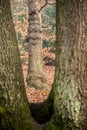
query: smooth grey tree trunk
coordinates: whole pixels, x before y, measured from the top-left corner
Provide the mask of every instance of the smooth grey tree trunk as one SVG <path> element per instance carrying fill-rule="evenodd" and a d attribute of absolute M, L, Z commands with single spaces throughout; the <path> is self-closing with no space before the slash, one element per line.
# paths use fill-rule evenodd
<path fill-rule="evenodd" d="M 27 82 L 28 86 L 40 89 L 47 89 L 46 79 L 43 68 L 43 62 L 42 47 L 42 40 L 41 19 L 40 13 L 38 12 L 39 10 L 38 5 L 39 7 L 39 3 L 35 0 L 29 0 L 29 22 L 28 37 L 29 41 L 28 39 L 29 47 L 29 63 L 28 67 Z"/>

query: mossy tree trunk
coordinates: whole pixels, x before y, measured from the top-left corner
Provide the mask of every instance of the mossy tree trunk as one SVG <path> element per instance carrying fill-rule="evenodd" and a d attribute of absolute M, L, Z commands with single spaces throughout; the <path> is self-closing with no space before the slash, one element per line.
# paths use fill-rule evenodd
<path fill-rule="evenodd" d="M 10 0 L 0 0 L 0 129 L 3 130 L 32 130 L 30 123 L 31 121 L 31 115 L 30 113 L 26 95 L 24 85 L 23 76 L 22 71 L 20 58 L 19 53 L 18 46 L 16 38 L 15 31 L 13 25 L 12 17 L 11 15 Z"/>
<path fill-rule="evenodd" d="M 29 64 L 28 68 L 27 83 L 30 87 L 34 87 L 39 89 L 46 88 L 46 86 L 47 86 L 45 82 L 46 82 L 46 81 L 43 69 L 43 63 L 42 48 L 42 37 L 41 22 L 41 17 L 39 12 L 38 12 L 39 10 L 38 5 L 39 5 L 37 1 L 38 0 L 29 0 L 29 26 L 28 33 L 29 53 Z"/>
<path fill-rule="evenodd" d="M 56 56 L 56 67 L 54 85 L 54 118 L 58 124 L 59 123 L 61 127 L 63 122 L 65 128 L 70 127 L 70 130 L 86 130 L 87 128 L 87 1 L 85 0 L 60 0 L 56 0 L 57 8 L 57 31 Z"/>
<path fill-rule="evenodd" d="M 87 130 L 87 79 L 86 81 L 87 73 L 87 18 L 87 0 L 80 1 L 82 0 L 56 0 L 57 4 L 57 32 L 56 55 L 56 63 L 55 78 L 52 92 L 45 103 L 39 104 L 39 106 L 30 104 L 31 109 L 36 107 L 37 111 L 35 114 L 43 114 L 42 118 L 44 117 L 44 122 L 46 117 L 50 120 L 50 121 L 45 124 L 41 127 L 34 127 L 33 130 L 75 130 Z M 0 56 L 0 125 L 1 123 L 0 129 L 5 130 L 9 130 L 13 129 L 18 130 L 32 130 L 31 124 L 31 115 L 28 107 L 27 100 L 25 92 L 22 72 L 19 55 L 16 38 L 12 20 L 11 12 L 10 8 L 10 1 L 0 0 Z M 45 113 L 46 110 L 48 116 L 45 116 Z M 42 123 L 43 121 L 36 119 Z M 50 114 L 51 108 L 53 109 Z M 45 112 L 42 110 L 44 108 Z M 51 113 L 53 115 L 51 118 Z M 47 105 L 47 108 L 44 106 Z M 54 103 L 54 109 L 53 106 Z"/>

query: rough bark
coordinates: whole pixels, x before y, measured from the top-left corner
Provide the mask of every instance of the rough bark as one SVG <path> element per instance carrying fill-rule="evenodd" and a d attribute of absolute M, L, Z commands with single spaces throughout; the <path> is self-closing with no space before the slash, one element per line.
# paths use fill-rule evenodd
<path fill-rule="evenodd" d="M 86 130 L 87 128 L 87 78 L 87 29 L 87 1 L 85 0 L 57 0 L 57 34 L 56 53 L 56 67 L 54 85 L 55 88 L 54 105 L 55 118 L 57 122 L 61 125 L 61 120 L 64 126 L 65 127 L 70 127 L 70 130 Z"/>
<path fill-rule="evenodd" d="M 28 104 L 24 86 L 22 70 L 20 58 L 18 48 L 18 46 L 12 20 L 10 4 L 10 0 L 0 0 L 0 129 L 3 130 L 32 130 L 31 123 L 30 125 L 31 120 L 31 116 Z"/>
<path fill-rule="evenodd" d="M 43 69 L 43 63 L 42 48 L 42 35 L 41 24 L 41 20 L 40 13 L 38 13 L 38 4 L 36 0 L 29 0 L 29 25 L 28 34 L 29 50 L 29 62 L 28 69 L 27 82 L 30 87 L 34 87 L 40 89 L 45 88 L 48 86 L 45 83 L 46 81 Z"/>
<path fill-rule="evenodd" d="M 43 125 L 38 125 L 32 122 L 32 125 L 34 125 L 37 127 L 33 127 L 33 130 L 87 130 L 87 94 L 87 79 L 86 81 L 87 73 L 87 35 L 86 37 L 87 31 L 87 0 L 57 0 L 57 32 L 56 55 L 56 63 L 55 78 L 53 87 L 52 92 L 53 94 L 48 97 L 48 100 L 40 105 L 30 104 L 30 108 L 32 109 L 32 115 L 38 114 L 37 115 L 39 118 L 35 117 L 38 122 L 41 121 L 40 118 L 46 118 L 47 117 L 50 121 Z M 10 4 L 9 0 L 5 1 L 6 0 L 0 0 L 0 125 L 1 123 L 0 129 L 5 130 L 9 130 L 13 129 L 18 130 L 32 130 L 30 123 L 31 117 L 30 112 L 28 108 L 27 100 L 24 87 L 23 78 L 18 50 L 17 43 L 12 21 L 11 12 L 10 7 L 9 9 Z M 48 118 L 51 108 L 53 109 L 50 118 Z M 44 117 L 44 114 L 47 110 L 47 114 Z M 43 112 L 42 108 L 46 111 Z M 41 113 L 43 116 L 39 116 Z M 46 110 L 46 106 L 47 104 L 47 108 Z M 54 109 L 53 107 L 54 104 Z"/>

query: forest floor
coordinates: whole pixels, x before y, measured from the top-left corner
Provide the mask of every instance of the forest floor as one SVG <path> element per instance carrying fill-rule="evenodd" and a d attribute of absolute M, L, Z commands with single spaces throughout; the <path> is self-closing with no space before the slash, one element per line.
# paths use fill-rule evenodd
<path fill-rule="evenodd" d="M 44 70 L 46 77 L 46 81 L 47 83 L 49 88 L 47 89 L 49 90 L 38 90 L 34 88 L 29 88 L 31 87 L 27 86 L 26 79 L 28 67 L 28 52 L 23 51 L 21 54 L 22 67 L 23 71 L 24 79 L 25 86 L 27 97 L 29 102 L 40 102 L 45 100 L 45 98 L 46 100 L 52 87 L 52 85 L 54 78 L 55 65 L 54 64 L 55 54 L 53 52 L 49 52 L 49 49 L 45 48 L 42 50 L 43 56 L 43 62 Z"/>

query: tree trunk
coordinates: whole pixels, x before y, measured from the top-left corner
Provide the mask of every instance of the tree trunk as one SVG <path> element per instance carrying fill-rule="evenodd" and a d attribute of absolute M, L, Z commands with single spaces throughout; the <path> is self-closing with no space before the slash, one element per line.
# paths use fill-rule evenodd
<path fill-rule="evenodd" d="M 13 26 L 12 16 L 11 15 L 10 0 L 0 0 L 0 130 L 32 130 L 31 124 L 31 115 L 29 109 L 28 103 L 25 91 L 23 77 L 21 63 L 19 53 L 18 46 L 15 33 Z"/>
<path fill-rule="evenodd" d="M 67 127 L 71 129 L 69 130 L 87 130 L 87 1 L 85 0 L 61 0 L 57 0 L 57 34 L 56 53 L 56 65 L 54 85 L 55 96 L 54 97 L 54 108 L 55 118 L 56 122 L 60 124 L 61 127 L 62 123 L 64 124 L 64 128 Z"/>
<path fill-rule="evenodd" d="M 36 0 L 29 0 L 29 28 L 28 32 L 29 46 L 29 64 L 28 69 L 27 82 L 30 87 L 34 87 L 40 89 L 45 88 L 48 86 L 45 83 L 46 81 L 43 69 L 43 63 L 42 48 L 42 35 L 41 24 L 41 20 L 40 13 L 38 13 L 38 4 Z"/>
<path fill-rule="evenodd" d="M 0 37 L 0 125 L 1 123 L 0 130 L 21 130 L 37 130 L 35 129 L 42 130 L 87 130 L 87 91 L 87 79 L 86 81 L 87 73 L 87 35 L 86 37 L 87 29 L 87 0 L 80 1 L 82 0 L 57 0 L 57 32 L 56 55 L 56 63 L 55 78 L 52 92 L 48 98 L 46 102 L 38 106 L 34 104 L 35 105 L 30 105 L 32 112 L 35 111 L 35 106 L 38 111 L 33 114 L 44 114 L 40 118 L 47 117 L 50 121 L 45 124 L 41 126 L 32 128 L 31 125 L 31 115 L 29 110 L 26 96 L 24 86 L 22 71 L 20 61 L 15 32 L 13 28 L 13 24 L 12 19 L 9 0 L 5 1 L 6 0 L 0 0 Z M 43 120 L 41 120 L 36 117 L 39 122 L 43 123 Z M 51 119 L 50 111 L 53 115 Z M 43 113 L 47 112 L 48 116 Z M 45 111 L 41 110 L 44 107 Z M 54 103 L 54 109 L 52 107 Z M 47 108 L 44 106 L 47 105 Z M 53 109 L 52 112 L 51 108 Z"/>

